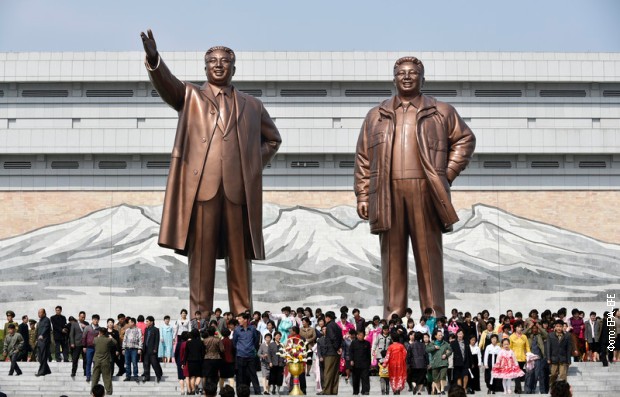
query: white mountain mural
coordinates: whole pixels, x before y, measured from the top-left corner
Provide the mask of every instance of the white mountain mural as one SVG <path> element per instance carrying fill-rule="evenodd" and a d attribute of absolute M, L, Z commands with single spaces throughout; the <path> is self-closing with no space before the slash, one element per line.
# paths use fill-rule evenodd
<path fill-rule="evenodd" d="M 115 314 L 120 311 L 131 313 L 174 314 L 187 305 L 187 259 L 157 246 L 161 208 L 122 205 L 95 212 L 76 220 L 46 227 L 0 241 L 0 266 L 2 270 L 0 298 L 4 306 L 26 312 L 59 304 L 77 311 L 87 306 L 102 313 Z M 556 309 L 561 305 L 604 310 L 605 295 L 620 286 L 620 246 L 606 243 L 553 226 L 518 217 L 493 207 L 478 204 L 470 210 L 458 213 L 461 219 L 453 232 L 444 236 L 445 279 L 448 304 L 467 310 L 502 307 L 508 304 L 523 312 L 532 307 Z M 334 307 L 342 305 L 371 309 L 382 305 L 380 262 L 378 237 L 370 234 L 367 223 L 360 221 L 352 207 L 336 207 L 328 210 L 299 207 L 282 207 L 266 204 L 264 208 L 264 231 L 267 260 L 255 262 L 253 269 L 255 306 L 259 309 L 278 310 L 283 304 Z M 216 302 L 225 308 L 227 300 L 223 262 L 218 264 Z M 410 255 L 410 299 L 417 300 L 414 261 Z"/>

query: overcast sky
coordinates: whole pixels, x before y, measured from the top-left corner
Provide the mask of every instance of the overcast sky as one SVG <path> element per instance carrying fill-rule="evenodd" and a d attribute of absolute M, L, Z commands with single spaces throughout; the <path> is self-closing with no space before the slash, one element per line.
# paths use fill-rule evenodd
<path fill-rule="evenodd" d="M 213 45 L 226 45 L 237 51 L 258 51 L 271 50 L 286 51 L 382 50 L 413 51 L 507 51 L 620 52 L 620 1 L 614 0 L 480 0 L 393 1 L 295 0 L 213 1 L 203 0 L 175 1 L 151 0 L 141 1 L 119 0 L 92 1 L 76 0 L 0 0 L 0 51 L 111 51 L 142 50 L 139 31 L 152 28 L 160 49 L 164 51 L 204 50 Z"/>

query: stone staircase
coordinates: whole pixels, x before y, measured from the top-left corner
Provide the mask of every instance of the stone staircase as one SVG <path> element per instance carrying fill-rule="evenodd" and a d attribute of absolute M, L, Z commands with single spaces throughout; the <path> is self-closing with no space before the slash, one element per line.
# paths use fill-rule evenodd
<path fill-rule="evenodd" d="M 53 374 L 42 377 L 33 376 L 38 368 L 38 363 L 19 363 L 23 372 L 23 376 L 8 376 L 10 362 L 0 362 L 0 391 L 4 393 L 9 397 L 34 396 L 57 397 L 64 395 L 71 397 L 85 397 L 90 396 L 90 384 L 85 381 L 85 377 L 79 375 L 74 379 L 70 378 L 71 363 L 49 363 Z M 574 397 L 603 397 L 620 396 L 620 363 L 612 364 L 608 367 L 604 367 L 599 363 L 574 363 L 569 369 L 568 381 L 572 385 Z M 180 391 L 176 373 L 176 367 L 174 363 L 161 365 L 164 373 L 162 382 L 158 383 L 153 381 L 145 383 L 129 382 L 123 382 L 121 378 L 113 377 L 114 396 L 138 396 L 151 397 L 180 395 Z M 371 395 L 380 395 L 379 377 L 371 377 Z M 352 395 L 352 387 L 341 378 L 339 394 L 344 395 Z M 309 395 L 315 395 L 314 378 L 310 376 L 307 381 L 307 391 Z M 483 381 L 482 391 L 475 394 L 486 395 L 486 388 Z M 410 394 L 403 390 L 402 395 Z M 78 371 L 80 375 L 81 367 L 81 362 Z"/>

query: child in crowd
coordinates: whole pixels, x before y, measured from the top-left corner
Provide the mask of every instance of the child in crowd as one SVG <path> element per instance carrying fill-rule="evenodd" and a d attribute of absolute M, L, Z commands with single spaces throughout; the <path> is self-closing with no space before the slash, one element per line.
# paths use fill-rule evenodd
<path fill-rule="evenodd" d="M 503 379 L 502 384 L 503 384 L 504 394 L 511 394 L 512 379 L 518 378 L 525 375 L 519 366 L 515 354 L 510 348 L 510 340 L 506 338 L 502 340 L 502 349 L 498 354 L 496 363 L 493 367 L 492 372 L 492 377 Z"/>

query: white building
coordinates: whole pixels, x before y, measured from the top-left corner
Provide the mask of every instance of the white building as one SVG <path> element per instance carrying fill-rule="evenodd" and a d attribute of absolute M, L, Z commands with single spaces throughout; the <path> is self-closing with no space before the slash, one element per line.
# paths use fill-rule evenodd
<path fill-rule="evenodd" d="M 265 190 L 352 190 L 353 153 L 363 117 L 370 108 L 394 93 L 391 74 L 394 61 L 402 55 L 415 55 L 424 62 L 426 71 L 425 93 L 453 104 L 477 136 L 476 154 L 467 171 L 456 182 L 454 190 L 617 190 L 620 185 L 620 53 L 603 53 L 405 52 L 238 52 L 234 86 L 261 99 L 282 133 L 283 145 L 265 175 Z M 163 190 L 178 115 L 158 98 L 149 81 L 139 52 L 0 53 L 0 191 L 50 190 Z M 179 79 L 203 82 L 203 53 L 191 52 L 162 53 L 163 58 Z"/>

